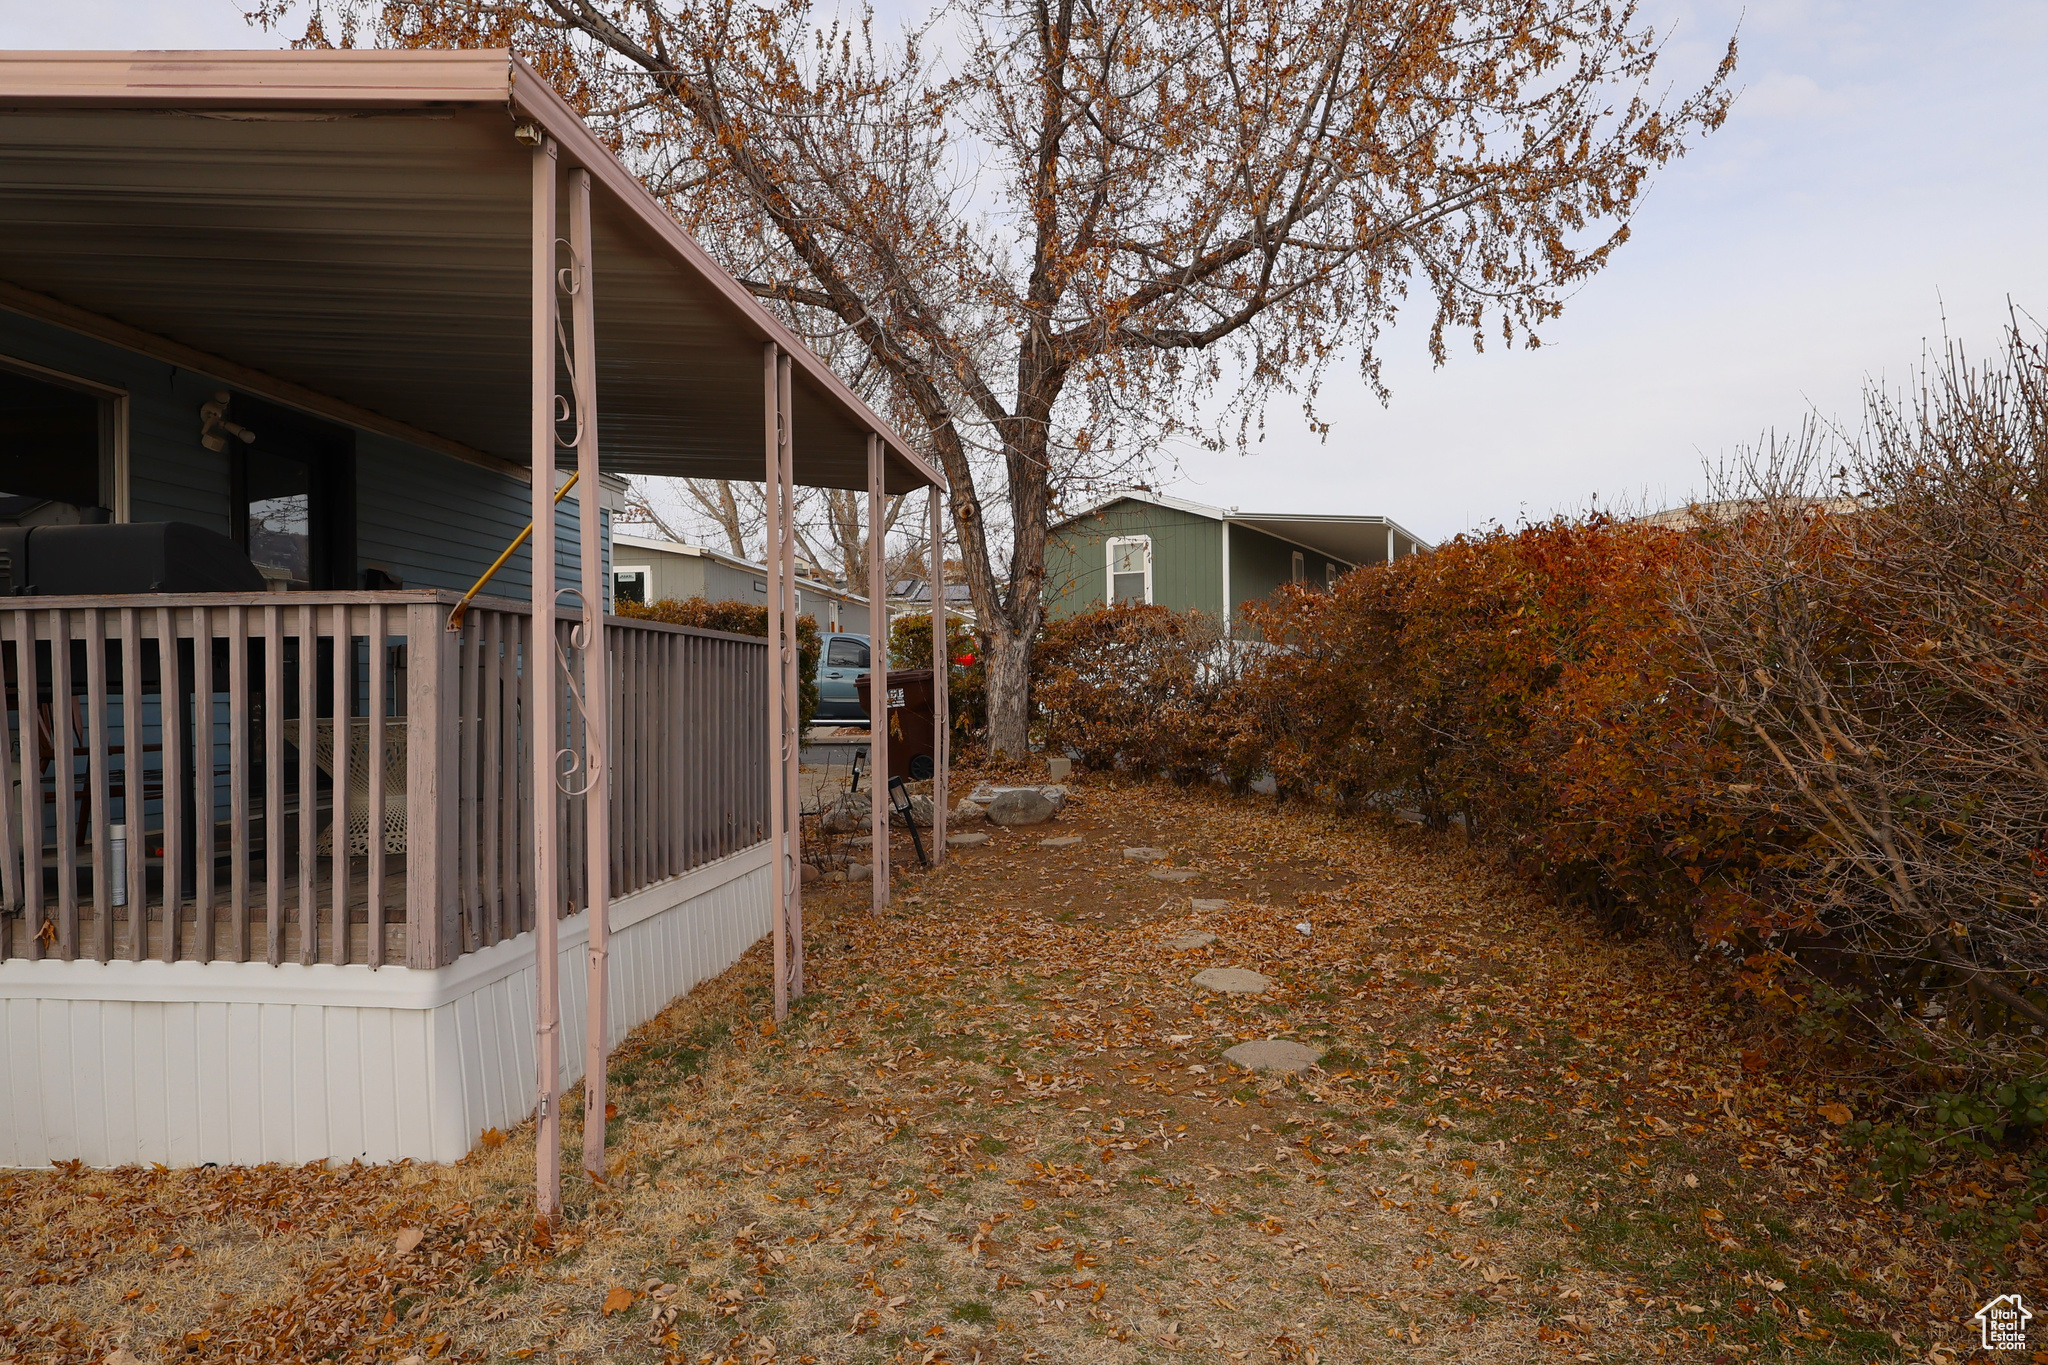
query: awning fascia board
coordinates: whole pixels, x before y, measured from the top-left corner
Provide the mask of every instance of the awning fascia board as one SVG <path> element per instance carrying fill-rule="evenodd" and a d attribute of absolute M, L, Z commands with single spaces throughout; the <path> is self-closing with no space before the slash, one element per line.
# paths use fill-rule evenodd
<path fill-rule="evenodd" d="M 530 469 L 344 400 L 7 282 L 0 280 L 0 307 L 192 372 L 206 375 L 255 396 L 316 416 L 401 441 L 527 483 Z"/>

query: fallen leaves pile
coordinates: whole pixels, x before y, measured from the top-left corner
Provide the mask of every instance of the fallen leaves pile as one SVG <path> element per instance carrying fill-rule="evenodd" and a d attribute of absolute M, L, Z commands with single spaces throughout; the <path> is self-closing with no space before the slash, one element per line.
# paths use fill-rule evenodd
<path fill-rule="evenodd" d="M 601 1186 L 571 1174 L 565 1223 L 537 1235 L 530 1222 L 531 1128 L 495 1135 L 458 1167 L 0 1173 L 0 1361 L 191 1360 L 844 1362 L 1555 1360 L 1951 1360 L 1968 1353 L 1968 1315 L 1992 1293 L 2041 1283 L 2032 1243 L 2020 1253 L 2021 1284 L 1995 1285 L 1953 1245 L 1863 1192 L 1836 1136 L 1850 1105 L 1745 1028 L 1697 969 L 1655 944 L 1616 945 L 1450 840 L 1212 794 L 1094 784 L 1051 826 L 1008 831 L 900 884 L 895 910 L 873 918 L 859 886 L 808 896 L 810 993 L 780 1026 L 767 1017 L 766 945 L 636 1033 L 613 1064 L 612 1168 Z M 1318 1049 L 1320 1065 L 1298 1076 L 1246 1072 L 1222 1056 L 1236 1043 L 1273 1037 Z M 1249 968 L 1272 982 L 1264 994 L 1219 995 L 1192 983 L 1209 967 Z M 1176 952 L 1167 940 L 1197 929 L 1216 941 Z M 1167 850 L 1158 863 L 1123 856 L 1139 845 Z"/>

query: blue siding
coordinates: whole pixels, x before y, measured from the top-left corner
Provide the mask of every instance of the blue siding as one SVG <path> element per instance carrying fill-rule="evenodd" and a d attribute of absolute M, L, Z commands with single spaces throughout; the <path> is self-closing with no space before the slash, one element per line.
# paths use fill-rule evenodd
<path fill-rule="evenodd" d="M 356 433 L 357 566 L 385 568 L 408 586 L 465 590 L 528 522 L 529 487 L 518 480 L 377 434 Z M 230 495 L 229 459 L 198 444 L 198 409 L 225 384 L 209 376 L 154 360 L 17 314 L 0 311 L 0 354 L 124 390 L 129 394 L 130 514 L 135 521 L 179 520 L 228 534 Z M 574 509 L 567 500 L 557 507 L 558 580 L 564 588 L 576 585 L 580 558 Z M 489 592 L 517 599 L 529 595 L 531 558 L 524 549 L 497 576 Z M 609 562 L 609 515 L 603 519 L 603 541 Z M 112 504 L 112 489 L 103 489 L 102 499 Z"/>

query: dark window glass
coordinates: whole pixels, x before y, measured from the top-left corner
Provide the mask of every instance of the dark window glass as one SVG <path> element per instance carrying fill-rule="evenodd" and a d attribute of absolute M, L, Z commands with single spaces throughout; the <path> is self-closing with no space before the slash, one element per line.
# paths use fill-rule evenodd
<path fill-rule="evenodd" d="M 312 471 L 305 461 L 276 455 L 253 448 L 246 453 L 246 541 L 250 558 L 267 580 L 288 582 L 295 587 L 312 586 Z"/>
<path fill-rule="evenodd" d="M 614 574 L 614 601 L 642 604 L 646 602 L 645 575 L 639 572 Z"/>
<path fill-rule="evenodd" d="M 828 667 L 847 667 L 864 669 L 870 667 L 869 647 L 865 642 L 843 637 L 833 639 L 829 645 L 826 662 Z"/>
<path fill-rule="evenodd" d="M 85 507 L 100 506 L 100 400 L 92 395 L 0 368 L 0 497 L 46 499 Z"/>

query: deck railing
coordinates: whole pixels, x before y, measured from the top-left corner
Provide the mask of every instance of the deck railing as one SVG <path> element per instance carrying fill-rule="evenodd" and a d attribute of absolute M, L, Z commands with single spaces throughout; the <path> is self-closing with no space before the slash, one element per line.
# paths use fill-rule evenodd
<path fill-rule="evenodd" d="M 439 965 L 533 927 L 532 826 L 536 784 L 525 720 L 534 677 L 552 677 L 568 720 L 555 751 L 586 752 L 562 662 L 575 660 L 572 617 L 559 615 L 543 660 L 527 604 L 479 598 L 456 635 L 445 629 L 453 594 L 403 591 L 14 599 L 0 607 L 6 738 L 0 749 L 0 957 Z M 767 837 L 765 645 L 759 640 L 608 617 L 605 635 L 613 666 L 610 882 L 615 900 Z M 561 801 L 563 912 L 584 904 L 583 796 Z M 567 758 L 538 779 L 580 793 L 588 777 Z"/>

